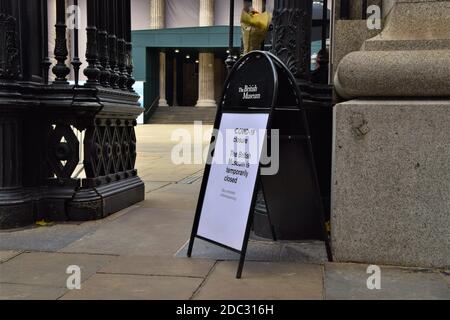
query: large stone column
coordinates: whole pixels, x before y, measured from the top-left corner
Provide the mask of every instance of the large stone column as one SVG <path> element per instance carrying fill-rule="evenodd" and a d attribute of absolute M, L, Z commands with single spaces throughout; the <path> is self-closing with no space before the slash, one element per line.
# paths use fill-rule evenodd
<path fill-rule="evenodd" d="M 199 0 L 200 2 L 199 24 L 200 27 L 204 27 L 213 26 L 214 24 L 214 0 Z"/>
<path fill-rule="evenodd" d="M 165 1 L 163 0 L 150 0 L 150 29 L 163 29 L 165 26 Z"/>
<path fill-rule="evenodd" d="M 253 8 L 257 11 L 261 13 L 262 11 L 263 13 L 264 8 L 264 4 L 265 0 L 253 0 L 252 3 Z"/>
<path fill-rule="evenodd" d="M 214 85 L 214 53 L 200 53 L 199 62 L 199 97 L 196 107 L 216 107 Z"/>
<path fill-rule="evenodd" d="M 56 23 L 56 0 L 49 0 L 47 5 L 48 7 L 47 11 L 48 17 L 48 54 L 52 65 L 56 64 L 56 61 L 54 57 L 55 43 L 56 35 L 56 31 L 55 27 Z M 55 76 L 53 72 L 49 72 L 49 81 L 51 82 L 55 80 Z"/>
<path fill-rule="evenodd" d="M 165 0 L 150 0 L 150 29 L 163 29 L 165 26 Z M 161 107 L 167 107 L 168 105 L 166 98 L 166 56 L 165 52 L 160 52 L 160 67 L 159 90 L 159 95 L 160 97 L 158 105 Z"/>
<path fill-rule="evenodd" d="M 199 97 L 196 107 L 216 107 L 214 85 L 214 53 L 202 52 L 199 55 Z M 214 0 L 200 0 L 199 27 L 208 27 L 214 25 Z"/>
<path fill-rule="evenodd" d="M 158 105 L 161 107 L 167 107 L 168 105 L 166 97 L 166 56 L 165 52 L 160 52 L 160 69 L 159 76 L 160 74 L 159 81 L 159 95 L 160 97 Z"/>
<path fill-rule="evenodd" d="M 381 34 L 365 41 L 361 49 L 348 54 L 341 60 L 335 74 L 336 93 L 346 102 L 335 105 L 332 220 L 332 241 L 335 260 L 339 262 L 355 262 L 415 267 L 448 269 L 450 265 L 450 170 L 449 162 L 450 154 L 450 87 L 444 84 L 450 83 L 450 1 L 423 0 L 419 1 L 397 0 L 390 11 Z M 336 30 L 334 37 L 345 43 L 347 34 Z"/>

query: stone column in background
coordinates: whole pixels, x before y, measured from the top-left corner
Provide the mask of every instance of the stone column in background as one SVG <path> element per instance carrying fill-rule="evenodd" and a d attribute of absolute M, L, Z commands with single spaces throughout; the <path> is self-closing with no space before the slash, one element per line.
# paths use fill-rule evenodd
<path fill-rule="evenodd" d="M 199 99 L 196 106 L 199 107 L 216 107 L 214 85 L 214 53 L 200 53 L 199 64 Z"/>
<path fill-rule="evenodd" d="M 166 55 L 164 52 L 160 52 L 160 72 L 159 85 L 160 97 L 158 105 L 163 107 L 167 107 L 168 105 L 166 98 Z"/>
<path fill-rule="evenodd" d="M 202 52 L 199 55 L 199 97 L 196 107 L 216 107 L 214 85 L 214 53 Z M 214 25 L 214 0 L 200 0 L 199 27 L 209 27 Z"/>
<path fill-rule="evenodd" d="M 150 29 L 163 29 L 165 26 L 165 0 L 150 0 Z M 165 52 L 160 52 L 160 76 L 159 85 L 160 91 L 159 95 L 160 97 L 158 105 L 161 107 L 167 107 L 168 105 L 166 98 L 166 56 Z"/>
<path fill-rule="evenodd" d="M 261 13 L 263 12 L 264 8 L 264 4 L 265 0 L 253 0 L 253 4 L 252 5 L 255 10 Z"/>
<path fill-rule="evenodd" d="M 165 1 L 163 0 L 150 0 L 150 29 L 163 29 L 165 26 Z"/>
<path fill-rule="evenodd" d="M 48 17 L 48 55 L 53 66 L 56 62 L 56 61 L 54 57 L 55 41 L 56 37 L 56 31 L 55 27 L 56 23 L 56 0 L 48 0 L 48 7 L 47 11 Z M 55 80 L 55 76 L 53 72 L 49 72 L 49 81 L 51 82 Z M 51 66 L 50 69 L 51 71 Z"/>
<path fill-rule="evenodd" d="M 214 0 L 198 0 L 200 1 L 199 27 L 203 27 L 208 26 L 213 26 L 214 24 Z"/>

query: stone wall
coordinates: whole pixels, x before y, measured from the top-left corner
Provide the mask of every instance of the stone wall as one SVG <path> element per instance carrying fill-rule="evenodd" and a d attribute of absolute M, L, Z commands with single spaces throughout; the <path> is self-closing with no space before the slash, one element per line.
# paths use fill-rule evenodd
<path fill-rule="evenodd" d="M 385 12 L 389 12 L 382 33 L 364 41 L 359 49 L 353 50 L 359 44 L 351 38 L 351 31 L 339 32 L 339 21 L 335 33 L 334 44 L 352 52 L 346 55 L 336 50 L 333 57 L 339 64 L 336 69 L 334 84 L 341 101 L 349 100 L 334 106 L 334 139 L 332 201 L 332 240 L 335 259 L 340 262 L 355 262 L 416 267 L 450 268 L 450 87 L 446 84 L 450 83 L 450 1 L 416 0 L 383 1 Z M 361 31 L 360 40 L 368 35 Z"/>

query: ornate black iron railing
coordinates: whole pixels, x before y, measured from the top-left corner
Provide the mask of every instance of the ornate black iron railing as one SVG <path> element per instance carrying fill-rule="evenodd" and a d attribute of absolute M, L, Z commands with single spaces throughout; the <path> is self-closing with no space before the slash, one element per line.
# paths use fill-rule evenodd
<path fill-rule="evenodd" d="M 47 0 L 0 0 L 0 229 L 23 226 L 42 219 L 57 221 L 99 219 L 144 199 L 144 186 L 135 169 L 136 157 L 136 119 L 142 111 L 138 103 L 139 96 L 133 91 L 130 0 L 87 0 L 86 65 L 83 72 L 87 79 L 85 85 L 78 85 L 81 66 L 78 49 L 78 33 L 83 30 L 73 30 L 73 53 L 70 62 L 67 35 L 67 5 L 65 0 L 56 0 L 56 35 L 54 52 L 56 63 L 51 65 L 47 45 L 48 29 Z M 68 77 L 72 70 L 76 84 L 69 84 Z M 49 82 L 49 70 L 55 75 L 55 81 Z M 77 6 L 78 1 L 73 0 L 70 4 Z M 38 37 L 34 30 L 41 30 Z"/>
<path fill-rule="evenodd" d="M 328 8 L 328 1 L 323 1 L 322 24 L 322 49 L 318 56 L 318 69 L 311 71 L 311 47 L 313 19 L 313 0 L 274 0 L 272 40 L 272 52 L 282 60 L 297 80 L 302 96 L 303 105 L 306 110 L 310 127 L 315 160 L 318 171 L 320 187 L 327 218 L 330 216 L 331 179 L 332 121 L 332 88 L 329 84 L 329 60 L 326 42 L 329 29 Z M 255 215 L 255 230 L 258 235 L 272 236 L 264 229 L 267 224 L 267 217 L 264 217 L 263 211 L 264 205 L 261 204 Z M 341 5 L 346 2 L 342 0 Z"/>

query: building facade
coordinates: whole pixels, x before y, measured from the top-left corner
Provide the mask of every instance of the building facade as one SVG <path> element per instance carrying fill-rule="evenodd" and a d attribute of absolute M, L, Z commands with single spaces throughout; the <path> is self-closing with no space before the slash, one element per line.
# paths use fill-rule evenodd
<path fill-rule="evenodd" d="M 143 84 L 144 104 L 146 108 L 158 106 L 216 107 L 221 97 L 223 86 L 227 73 L 225 62 L 228 55 L 229 40 L 230 0 L 224 0 L 216 1 L 212 0 L 135 0 L 132 7 L 133 29 L 134 63 L 136 67 L 135 79 Z M 243 1 L 239 0 L 235 2 L 234 15 L 234 34 L 232 55 L 238 58 L 241 51 L 241 39 L 240 18 L 243 7 Z M 322 11 L 322 5 L 319 1 L 313 4 L 313 33 L 312 40 L 317 42 L 312 53 L 317 53 L 320 48 Z M 261 12 L 267 11 L 273 13 L 275 0 L 253 0 L 253 8 Z M 266 44 L 270 47 L 270 36 Z"/>
<path fill-rule="evenodd" d="M 144 97 L 145 105 L 174 106 L 216 107 L 226 75 L 225 60 L 227 56 L 230 1 L 198 0 L 181 1 L 177 0 L 150 0 L 148 1 L 136 1 L 134 9 L 134 18 L 139 22 L 134 25 L 133 41 L 136 45 L 136 53 L 135 64 L 139 66 L 136 79 L 145 83 Z M 234 55 L 239 55 L 240 41 L 240 16 L 243 6 L 242 1 L 236 1 L 235 12 L 235 50 Z M 255 8 L 260 11 L 273 8 L 273 1 L 267 2 L 259 0 L 254 2 Z"/>

